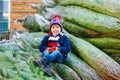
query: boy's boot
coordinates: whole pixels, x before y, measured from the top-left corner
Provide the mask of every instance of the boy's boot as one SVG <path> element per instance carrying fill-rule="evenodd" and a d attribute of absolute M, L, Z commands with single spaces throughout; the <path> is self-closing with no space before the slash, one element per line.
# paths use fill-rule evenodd
<path fill-rule="evenodd" d="M 38 68 L 40 69 L 44 62 L 43 63 L 43 59 L 40 59 L 38 62 Z"/>
<path fill-rule="evenodd" d="M 51 67 L 49 64 L 45 64 L 45 75 L 51 76 L 51 71 L 50 67 Z"/>
<path fill-rule="evenodd" d="M 42 59 L 44 58 L 40 59 L 39 61 L 33 61 L 33 62 L 37 67 L 38 65 L 39 70 L 44 63 L 45 65 L 47 61 L 45 60 L 47 59 Z"/>
<path fill-rule="evenodd" d="M 40 69 L 43 64 L 44 66 L 47 62 L 47 59 L 42 58 L 42 60 L 41 58 L 38 62 L 38 68 Z"/>

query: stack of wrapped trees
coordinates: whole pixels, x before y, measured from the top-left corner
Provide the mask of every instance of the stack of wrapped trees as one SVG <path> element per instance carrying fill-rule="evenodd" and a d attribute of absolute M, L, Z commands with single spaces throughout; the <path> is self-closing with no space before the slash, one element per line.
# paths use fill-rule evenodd
<path fill-rule="evenodd" d="M 23 22 L 23 26 L 30 31 L 35 33 L 25 33 L 19 36 L 16 32 L 17 36 L 7 43 L 4 43 L 0 45 L 0 49 L 1 55 L 0 62 L 2 64 L 1 62 L 5 62 L 10 64 L 8 68 L 4 63 L 4 67 L 0 66 L 0 70 L 2 74 L 0 74 L 0 79 L 8 78 L 8 77 L 12 79 L 12 78 L 17 79 L 18 76 L 20 80 L 21 79 L 27 79 L 34 80 L 39 79 L 56 80 L 119 80 L 120 78 L 120 49 L 119 51 L 120 43 L 120 1 L 118 0 L 108 0 L 110 1 L 104 0 L 56 0 L 44 0 L 44 2 L 38 5 L 31 6 L 34 8 L 38 11 L 39 14 L 30 15 L 25 18 Z M 41 72 L 37 71 L 36 67 L 32 64 L 31 59 L 32 58 L 36 59 L 40 59 L 40 52 L 38 51 L 38 47 L 43 37 L 43 36 L 48 35 L 44 32 L 48 32 L 49 26 L 50 21 L 54 14 L 61 14 L 65 34 L 68 36 L 71 43 L 71 52 L 69 53 L 67 61 L 63 64 L 55 63 L 57 64 L 52 64 L 52 71 L 55 77 L 55 78 L 50 79 L 41 77 Z M 22 65 L 20 64 L 24 62 L 25 69 L 22 67 L 16 65 Z M 11 54 L 4 50 L 12 50 Z M 14 73 L 11 73 L 11 74 L 7 71 L 10 71 Z M 7 47 L 3 46 L 7 44 Z M 7 53 L 5 54 L 1 53 L 3 52 Z M 13 75 L 17 73 L 17 76 Z M 11 64 L 15 64 L 13 65 L 11 67 Z M 2 60 L 5 59 L 4 61 Z"/>
<path fill-rule="evenodd" d="M 49 22 L 53 15 L 56 14 L 61 14 L 63 19 L 63 24 L 65 31 L 64 31 L 69 38 L 71 42 L 71 50 L 75 55 L 73 59 L 73 54 L 71 53 L 66 64 L 68 66 L 74 70 L 80 78 L 84 80 L 91 79 L 100 80 L 98 79 L 107 80 L 119 80 L 120 78 L 120 64 L 119 66 L 120 60 L 120 49 L 119 51 L 120 43 L 120 1 L 118 0 L 112 0 L 108 1 L 104 0 L 89 0 L 91 1 L 83 0 L 54 0 L 55 3 L 56 4 L 50 7 L 45 7 L 42 11 L 41 6 L 36 6 L 37 9 L 41 10 L 40 14 L 31 15 L 26 17 L 26 20 L 24 20 L 23 26 L 28 29 L 30 30 L 29 27 L 34 30 L 35 28 L 39 28 L 39 31 L 42 31 L 47 32 L 49 27 Z M 40 26 L 34 26 L 34 28 L 28 24 L 31 24 L 27 21 L 35 22 L 37 22 L 35 23 Z M 59 72 L 57 73 L 64 74 L 58 70 L 60 69 L 54 69 Z M 93 69 L 88 68 L 86 69 L 84 68 L 88 66 L 92 68 Z M 79 57 L 79 60 L 76 59 L 75 56 Z M 92 70 L 96 71 L 91 73 L 91 69 Z M 81 66 L 84 64 L 85 67 Z M 64 78 L 64 75 L 60 75 L 63 76 Z M 34 19 L 34 20 L 31 19 L 35 18 Z M 33 18 L 30 17 L 32 16 Z"/>

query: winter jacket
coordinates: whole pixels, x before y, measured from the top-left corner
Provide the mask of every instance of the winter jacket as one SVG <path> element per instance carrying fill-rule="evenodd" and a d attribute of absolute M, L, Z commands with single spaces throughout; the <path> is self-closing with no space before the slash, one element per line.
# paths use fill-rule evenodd
<path fill-rule="evenodd" d="M 53 38 L 47 35 L 48 36 L 45 36 L 41 42 L 40 46 L 39 47 L 40 52 L 44 53 L 42 52 L 45 51 L 48 47 L 52 47 L 47 44 L 51 44 L 51 42 L 53 42 L 52 46 L 53 45 L 55 44 L 56 47 L 56 41 L 58 44 L 58 46 L 57 46 L 60 50 L 60 51 L 63 55 L 64 58 L 67 58 L 68 53 L 70 50 L 70 43 L 68 37 L 65 35 L 61 35 L 63 36 L 59 35 L 60 38 L 57 40 L 56 40 L 58 36 L 55 37 L 55 41 L 54 39 L 53 41 L 54 37 Z"/>

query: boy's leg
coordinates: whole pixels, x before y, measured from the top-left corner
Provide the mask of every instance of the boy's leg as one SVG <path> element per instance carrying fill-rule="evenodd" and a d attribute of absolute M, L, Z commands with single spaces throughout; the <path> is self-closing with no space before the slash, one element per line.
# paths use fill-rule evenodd
<path fill-rule="evenodd" d="M 51 62 L 55 60 L 56 60 L 61 63 L 63 62 L 63 58 L 62 54 L 58 51 L 57 50 L 53 52 L 45 55 L 44 55 L 46 59 L 47 57 L 47 63 L 45 65 L 45 75 L 46 73 L 49 77 L 51 74 L 50 66 L 51 68 L 50 63 Z"/>
<path fill-rule="evenodd" d="M 49 51 L 45 50 L 42 54 L 42 60 L 41 58 L 38 62 L 38 64 L 39 70 L 43 64 L 45 65 L 48 61 L 47 56 L 49 55 Z"/>
<path fill-rule="evenodd" d="M 63 56 L 61 52 L 60 54 L 60 52 L 56 50 L 49 55 L 50 59 L 49 61 L 52 61 L 57 60 L 57 62 L 62 63 L 63 61 Z"/>
<path fill-rule="evenodd" d="M 45 75 L 48 74 L 46 75 L 51 76 L 51 68 L 50 64 L 45 64 Z"/>
<path fill-rule="evenodd" d="M 42 54 L 42 59 L 46 60 L 43 62 L 47 61 L 45 62 L 49 63 L 57 59 L 57 61 L 61 63 L 62 61 L 63 63 L 63 56 L 61 52 L 60 54 L 60 52 L 56 50 L 51 53 L 50 54 L 48 50 L 45 50 Z"/>
<path fill-rule="evenodd" d="M 38 61 L 38 63 L 39 69 L 42 65 L 43 63 L 45 66 L 45 73 L 47 73 L 50 77 L 51 72 L 50 67 L 50 62 L 54 61 L 55 60 L 56 60 L 61 63 L 63 62 L 63 58 L 62 54 L 58 51 L 57 50 L 51 53 L 50 54 L 48 50 L 44 51 L 42 55 L 42 59 Z"/>
<path fill-rule="evenodd" d="M 49 76 L 51 76 L 51 73 L 50 66 L 51 68 L 50 63 L 49 59 L 50 61 L 50 55 L 49 57 L 50 54 L 48 50 L 45 50 L 42 54 L 42 61 L 41 59 L 39 63 L 41 64 L 41 61 L 43 65 L 44 63 L 45 69 L 45 74 Z"/>

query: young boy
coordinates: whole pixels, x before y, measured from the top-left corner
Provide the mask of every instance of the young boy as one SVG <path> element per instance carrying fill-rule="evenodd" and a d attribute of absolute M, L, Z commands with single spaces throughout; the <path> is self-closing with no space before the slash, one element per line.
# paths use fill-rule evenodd
<path fill-rule="evenodd" d="M 37 62 L 38 64 L 39 69 L 43 64 L 45 67 L 45 74 L 49 75 L 49 76 L 51 75 L 50 64 L 52 61 L 62 63 L 66 61 L 67 55 L 70 50 L 70 43 L 67 36 L 63 33 L 63 27 L 60 20 L 61 20 L 61 16 L 57 15 L 56 14 L 52 20 L 51 20 L 49 28 L 49 32 L 47 36 L 45 36 L 41 42 L 41 43 L 39 47 L 40 52 L 42 52 L 42 59 L 41 59 Z"/>

